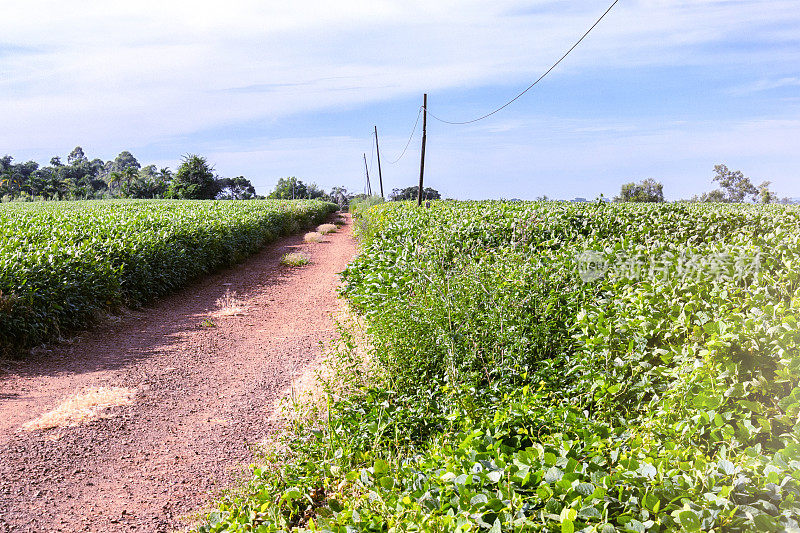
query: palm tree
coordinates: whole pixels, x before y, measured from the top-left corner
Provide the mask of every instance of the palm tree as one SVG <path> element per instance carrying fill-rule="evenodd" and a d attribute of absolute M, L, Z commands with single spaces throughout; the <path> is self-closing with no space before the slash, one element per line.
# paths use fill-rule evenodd
<path fill-rule="evenodd" d="M 120 188 L 123 177 L 122 173 L 117 171 L 113 171 L 108 174 L 107 178 L 107 182 L 109 186 L 109 190 L 113 193 L 114 185 L 116 184 L 118 189 Z"/>
<path fill-rule="evenodd" d="M 126 181 L 127 187 L 130 188 L 134 180 L 138 178 L 138 170 L 132 167 L 126 167 L 122 172 L 123 176 Z"/>

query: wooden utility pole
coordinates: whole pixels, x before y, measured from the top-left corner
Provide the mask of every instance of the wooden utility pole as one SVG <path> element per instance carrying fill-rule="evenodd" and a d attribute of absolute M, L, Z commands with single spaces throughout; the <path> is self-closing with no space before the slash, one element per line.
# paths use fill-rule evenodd
<path fill-rule="evenodd" d="M 423 102 L 423 126 L 421 154 L 420 172 L 418 196 L 418 206 L 421 206 L 422 202 L 423 190 L 424 166 L 425 158 L 426 136 L 427 103 L 427 94 L 425 92 Z"/>
<path fill-rule="evenodd" d="M 381 197 L 384 198 L 384 193 L 382 181 L 382 173 L 381 166 L 379 149 L 378 140 L 377 126 L 374 126 L 377 158 L 378 167 L 379 175 L 379 180 Z"/>
<path fill-rule="evenodd" d="M 369 173 L 368 166 L 366 158 L 366 154 L 364 153 L 363 155 L 364 159 L 367 187 L 366 192 L 368 196 L 372 196 L 371 186 L 369 177 Z"/>

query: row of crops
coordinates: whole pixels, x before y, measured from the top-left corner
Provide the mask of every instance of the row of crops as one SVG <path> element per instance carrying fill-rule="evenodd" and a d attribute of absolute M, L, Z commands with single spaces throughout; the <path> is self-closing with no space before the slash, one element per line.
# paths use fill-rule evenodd
<path fill-rule="evenodd" d="M 68 202 L 9 203 L 0 205 L 0 354 L 48 341 L 91 324 L 100 314 L 127 306 L 135 307 L 183 286 L 200 275 L 239 261 L 277 237 L 320 222 L 335 209 L 336 205 L 314 201 L 87 201 Z"/>
<path fill-rule="evenodd" d="M 335 386 L 322 421 L 298 424 L 266 468 L 259 468 L 244 495 L 229 498 L 210 516 L 201 531 L 275 531 L 295 528 L 330 531 L 587 531 L 800 531 L 800 357 L 798 353 L 800 306 L 800 210 L 790 207 L 748 206 L 435 202 L 429 210 L 391 202 L 367 210 L 360 224 L 361 252 L 344 273 L 343 294 L 368 323 L 372 346 L 370 372 L 359 382 L 361 367 L 343 351 L 340 380 L 365 384 L 351 393 Z"/>

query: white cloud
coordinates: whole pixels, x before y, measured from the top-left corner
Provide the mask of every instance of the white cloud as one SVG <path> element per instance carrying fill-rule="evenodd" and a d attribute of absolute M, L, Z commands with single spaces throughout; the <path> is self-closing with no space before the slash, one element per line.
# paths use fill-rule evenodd
<path fill-rule="evenodd" d="M 196 149 L 183 140 L 195 133 L 255 121 L 268 122 L 299 113 L 352 109 L 355 122 L 362 106 L 428 92 L 502 85 L 514 88 L 527 84 L 559 57 L 608 5 L 594 1 L 575 2 L 504 0 L 488 3 L 480 0 L 406 1 L 234 1 L 221 3 L 92 1 L 75 3 L 34 0 L 4 5 L 3 52 L 0 56 L 0 146 L 9 153 L 47 154 L 66 153 L 79 142 L 91 153 L 111 157 L 120 150 L 162 145 L 175 146 L 176 154 Z M 711 69 L 762 61 L 779 72 L 767 81 L 743 82 L 741 91 L 764 92 L 771 88 L 797 86 L 796 72 L 785 72 L 800 61 L 795 45 L 800 23 L 796 0 L 752 1 L 736 0 L 624 0 L 552 76 L 578 76 L 582 70 L 667 65 L 701 65 Z M 490 155 L 475 145 L 454 154 L 451 162 L 457 167 L 479 155 L 496 166 L 475 163 L 471 168 L 503 168 L 513 156 L 536 168 L 543 160 L 550 173 L 566 168 L 582 171 L 578 162 L 592 156 L 595 165 L 613 165 L 612 157 L 637 160 L 622 143 L 618 149 L 591 145 L 591 139 L 614 140 L 635 136 L 645 152 L 658 155 L 660 145 L 710 152 L 721 141 L 709 126 L 705 136 L 668 128 L 645 135 L 640 124 L 587 121 L 559 138 L 573 147 L 542 143 L 568 159 L 550 158 L 524 142 L 531 131 L 525 118 L 503 116 L 474 131 L 508 135 L 507 145 L 494 145 Z M 220 150 L 212 141 L 201 146 L 221 168 L 247 167 L 254 177 L 258 168 L 271 168 L 274 175 L 331 173 L 331 179 L 359 181 L 358 162 L 343 130 L 342 135 L 308 140 L 256 140 L 269 147 L 253 147 L 254 141 Z M 786 148 L 780 139 L 764 138 L 763 153 Z M 790 126 L 773 124 L 762 133 L 779 135 Z M 401 149 L 406 139 L 401 133 L 386 144 Z M 573 127 L 553 122 L 550 132 Z M 722 133 L 726 143 L 736 146 L 736 140 Z"/>
<path fill-rule="evenodd" d="M 735 87 L 730 90 L 730 93 L 735 96 L 745 96 L 764 91 L 768 91 L 776 89 L 800 87 L 800 77 L 786 77 L 778 79 L 765 79 Z"/>

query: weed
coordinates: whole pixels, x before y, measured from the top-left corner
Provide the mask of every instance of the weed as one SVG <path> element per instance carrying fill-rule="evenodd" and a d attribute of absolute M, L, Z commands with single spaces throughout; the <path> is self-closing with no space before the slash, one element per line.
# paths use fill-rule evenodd
<path fill-rule="evenodd" d="M 323 242 L 324 238 L 322 233 L 318 232 L 307 232 L 304 237 L 304 241 L 308 243 L 318 243 Z"/>
<path fill-rule="evenodd" d="M 305 254 L 301 252 L 291 252 L 284 254 L 281 258 L 280 263 L 283 265 L 293 267 L 297 267 L 306 265 L 310 263 L 309 257 Z"/>
<path fill-rule="evenodd" d="M 323 224 L 319 226 L 318 225 L 317 230 L 318 232 L 324 235 L 326 234 L 335 232 L 337 230 L 337 226 L 334 224 Z"/>
<path fill-rule="evenodd" d="M 130 405 L 133 401 L 136 391 L 132 389 L 117 387 L 101 387 L 87 390 L 63 401 L 53 410 L 23 425 L 23 429 L 30 431 L 48 429 L 57 427 L 74 426 L 84 424 L 101 416 L 103 410 L 117 406 Z"/>
<path fill-rule="evenodd" d="M 236 292 L 226 288 L 226 291 L 224 295 L 216 300 L 216 304 L 218 309 L 214 314 L 217 316 L 232 316 L 245 314 L 245 308 L 243 303 L 237 296 Z"/>

